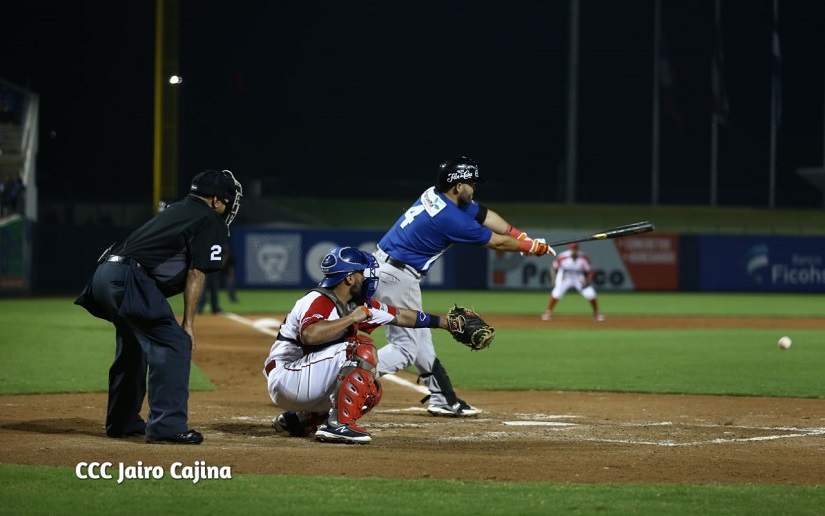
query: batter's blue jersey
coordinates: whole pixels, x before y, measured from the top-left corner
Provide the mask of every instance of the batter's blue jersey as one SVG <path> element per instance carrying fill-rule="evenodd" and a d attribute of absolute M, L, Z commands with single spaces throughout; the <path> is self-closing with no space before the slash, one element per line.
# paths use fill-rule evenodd
<path fill-rule="evenodd" d="M 475 202 L 459 207 L 432 187 L 426 191 L 419 198 L 381 239 L 378 244 L 379 248 L 395 259 L 405 263 L 423 272 L 428 270 L 433 263 L 454 243 L 487 244 L 492 236 L 492 231 L 478 223 L 475 219 L 480 207 Z"/>

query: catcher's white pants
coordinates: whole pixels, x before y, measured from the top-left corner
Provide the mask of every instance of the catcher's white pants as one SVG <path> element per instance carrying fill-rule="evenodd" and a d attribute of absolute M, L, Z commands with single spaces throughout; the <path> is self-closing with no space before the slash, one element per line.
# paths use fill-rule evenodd
<path fill-rule="evenodd" d="M 431 373 L 436 357 L 430 328 L 411 329 L 390 325 L 384 325 L 388 344 L 378 350 L 378 365 L 377 370 L 379 375 L 392 374 L 414 364 L 419 374 Z M 379 284 L 375 297 L 378 301 L 398 307 L 416 310 L 423 310 L 420 280 L 407 270 L 402 271 L 379 258 Z M 437 382 L 433 376 L 429 376 L 424 379 L 428 388 L 432 394 L 430 405 L 446 405 L 446 400 L 440 392 Z"/>
<path fill-rule="evenodd" d="M 576 289 L 586 300 L 591 301 L 596 298 L 596 292 L 592 285 L 588 285 L 587 287 L 582 287 L 582 280 L 578 278 L 572 278 L 562 277 L 556 281 L 556 284 L 551 292 L 551 296 L 560 300 L 569 289 Z"/>
<path fill-rule="evenodd" d="M 337 344 L 331 345 L 317 352 L 310 353 L 295 361 L 282 363 L 278 361 L 276 366 L 267 376 L 268 391 L 273 402 L 282 409 L 289 411 L 327 413 L 331 406 L 331 397 L 338 383 L 338 375 L 342 367 L 347 363 L 347 341 Z"/>

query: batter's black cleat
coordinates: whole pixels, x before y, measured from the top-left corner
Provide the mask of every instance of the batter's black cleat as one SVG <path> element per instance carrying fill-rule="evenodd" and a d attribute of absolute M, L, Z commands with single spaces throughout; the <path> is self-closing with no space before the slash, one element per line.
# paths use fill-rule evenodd
<path fill-rule="evenodd" d="M 186 432 L 159 439 L 147 439 L 147 442 L 153 444 L 179 444 L 194 445 L 201 444 L 204 439 L 203 435 L 201 433 L 194 430 L 189 430 Z"/>
<path fill-rule="evenodd" d="M 482 412 L 477 408 L 472 406 L 459 398 L 456 403 L 452 405 L 440 405 L 430 404 L 427 409 L 430 414 L 434 416 L 451 417 L 465 417 L 474 416 Z"/>

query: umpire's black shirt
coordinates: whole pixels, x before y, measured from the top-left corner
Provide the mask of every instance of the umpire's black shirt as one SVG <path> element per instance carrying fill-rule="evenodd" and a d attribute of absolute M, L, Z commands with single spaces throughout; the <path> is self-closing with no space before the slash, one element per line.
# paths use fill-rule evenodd
<path fill-rule="evenodd" d="M 165 297 L 169 297 L 181 293 L 185 289 L 188 270 L 193 268 L 208 273 L 220 270 L 222 266 L 222 257 L 228 241 L 228 229 L 223 218 L 202 199 L 189 195 L 181 201 L 172 204 L 130 235 L 125 242 L 115 254 L 136 260 L 154 280 Z"/>

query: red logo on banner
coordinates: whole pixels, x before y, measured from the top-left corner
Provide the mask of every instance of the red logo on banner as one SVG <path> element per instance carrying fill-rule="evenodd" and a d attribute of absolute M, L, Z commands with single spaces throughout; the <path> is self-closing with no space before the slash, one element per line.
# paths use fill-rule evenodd
<path fill-rule="evenodd" d="M 674 234 L 666 234 L 658 233 L 651 235 L 640 235 L 616 239 L 615 244 L 627 270 L 631 277 L 636 290 L 665 290 L 669 291 L 678 290 L 678 236 Z"/>

